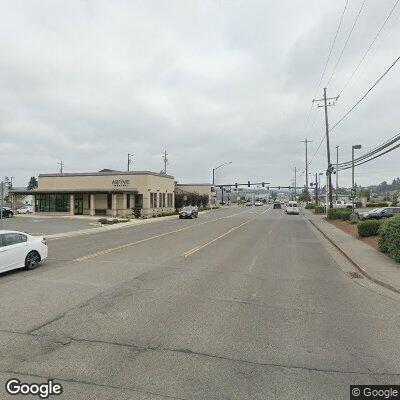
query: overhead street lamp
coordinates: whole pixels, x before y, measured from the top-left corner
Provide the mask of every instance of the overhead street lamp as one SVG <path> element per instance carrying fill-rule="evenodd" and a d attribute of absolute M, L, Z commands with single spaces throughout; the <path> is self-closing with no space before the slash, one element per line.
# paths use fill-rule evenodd
<path fill-rule="evenodd" d="M 215 171 L 220 168 L 226 165 L 231 164 L 232 164 L 232 161 L 228 161 L 230 162 L 226 162 L 214 168 L 213 167 L 212 174 L 212 183 L 214 187 L 215 181 Z"/>
<path fill-rule="evenodd" d="M 354 170 L 354 150 L 357 150 L 362 148 L 362 146 L 360 145 L 352 145 L 352 194 L 352 209 L 354 213 L 355 206 L 355 202 L 354 201 L 355 197 L 355 193 Z"/>

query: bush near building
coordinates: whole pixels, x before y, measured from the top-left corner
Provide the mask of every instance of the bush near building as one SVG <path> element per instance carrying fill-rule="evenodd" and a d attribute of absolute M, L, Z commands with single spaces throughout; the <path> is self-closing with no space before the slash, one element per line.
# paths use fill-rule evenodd
<path fill-rule="evenodd" d="M 307 203 L 305 207 L 307 209 L 315 209 L 315 203 Z"/>
<path fill-rule="evenodd" d="M 380 237 L 379 238 L 379 248 L 382 252 L 391 254 L 396 261 L 400 263 L 400 216 L 396 216 L 383 221 L 379 230 Z"/>
<path fill-rule="evenodd" d="M 350 219 L 350 215 L 352 214 L 352 210 L 350 209 L 335 209 L 333 208 L 328 210 L 328 219 L 334 220 L 335 219 L 340 219 L 344 221 L 349 221 Z"/>
<path fill-rule="evenodd" d="M 175 206 L 176 210 L 178 210 L 185 206 L 189 206 L 189 205 L 193 206 L 202 207 L 208 206 L 209 201 L 209 197 L 206 195 L 201 195 L 196 193 L 188 192 L 183 192 L 181 193 L 175 193 Z"/>
<path fill-rule="evenodd" d="M 315 214 L 324 214 L 325 212 L 325 207 L 323 206 L 315 206 L 315 211 L 314 209 Z"/>
<path fill-rule="evenodd" d="M 375 236 L 379 234 L 379 229 L 382 224 L 383 220 L 368 220 L 357 223 L 358 235 L 362 237 Z"/>
<path fill-rule="evenodd" d="M 387 202 L 368 202 L 366 205 L 366 207 L 371 208 L 386 207 L 390 204 Z"/>

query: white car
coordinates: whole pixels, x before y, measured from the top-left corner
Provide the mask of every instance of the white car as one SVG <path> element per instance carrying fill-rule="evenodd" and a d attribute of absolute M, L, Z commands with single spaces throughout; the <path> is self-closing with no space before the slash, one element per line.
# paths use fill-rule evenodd
<path fill-rule="evenodd" d="M 20 214 L 28 214 L 33 213 L 33 207 L 29 205 L 25 205 L 17 209 L 17 213 Z"/>
<path fill-rule="evenodd" d="M 299 215 L 299 210 L 298 203 L 294 201 L 289 201 L 288 205 L 286 207 L 286 214 L 292 214 Z"/>
<path fill-rule="evenodd" d="M 254 205 L 257 206 L 261 206 L 264 204 L 260 201 L 255 201 Z"/>
<path fill-rule="evenodd" d="M 34 269 L 38 266 L 40 262 L 47 258 L 48 254 L 48 248 L 45 238 L 38 236 L 32 236 L 23 232 L 0 230 L 0 273 L 14 269 L 25 268 L 30 269 Z"/>

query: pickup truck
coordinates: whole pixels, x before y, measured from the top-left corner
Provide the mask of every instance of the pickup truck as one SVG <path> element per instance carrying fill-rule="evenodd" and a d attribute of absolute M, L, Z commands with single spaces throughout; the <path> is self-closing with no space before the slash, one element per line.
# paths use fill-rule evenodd
<path fill-rule="evenodd" d="M 346 202 L 342 200 L 338 200 L 333 202 L 333 208 L 337 209 L 341 208 L 348 209 L 352 209 L 352 203 L 350 202 Z M 324 204 L 323 204 L 324 206 L 326 205 Z"/>

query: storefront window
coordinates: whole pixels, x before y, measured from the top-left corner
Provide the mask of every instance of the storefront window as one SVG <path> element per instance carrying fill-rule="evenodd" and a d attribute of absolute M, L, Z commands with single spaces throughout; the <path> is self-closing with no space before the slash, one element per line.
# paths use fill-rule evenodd
<path fill-rule="evenodd" d="M 69 194 L 37 194 L 35 197 L 35 206 L 37 212 L 69 212 L 70 210 L 69 198 Z"/>

